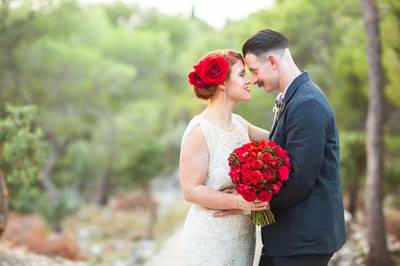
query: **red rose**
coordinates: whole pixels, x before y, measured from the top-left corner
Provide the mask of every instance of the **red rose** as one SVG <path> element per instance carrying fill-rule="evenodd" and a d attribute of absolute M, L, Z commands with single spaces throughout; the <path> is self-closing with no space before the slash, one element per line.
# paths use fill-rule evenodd
<path fill-rule="evenodd" d="M 199 75 L 204 82 L 208 85 L 219 85 L 223 83 L 226 79 L 227 73 L 229 69 L 229 65 L 226 59 L 220 56 L 213 57 L 207 57 L 200 61 L 198 65 L 194 66 L 195 70 L 199 73 Z"/>
<path fill-rule="evenodd" d="M 279 176 L 282 181 L 287 181 L 289 176 L 289 168 L 286 166 L 281 166 L 279 169 Z"/>
<path fill-rule="evenodd" d="M 257 197 L 257 195 L 255 189 L 247 185 L 245 185 L 241 184 L 241 185 L 236 186 L 236 189 L 240 195 L 242 195 L 245 200 L 250 202 L 254 201 Z"/>
<path fill-rule="evenodd" d="M 262 169 L 263 166 L 263 162 L 260 160 L 254 160 L 251 165 L 253 169 L 258 170 Z"/>
<path fill-rule="evenodd" d="M 267 191 L 261 191 L 258 195 L 258 200 L 265 202 L 269 202 L 272 198 L 272 194 L 271 194 Z"/>
<path fill-rule="evenodd" d="M 255 189 L 248 189 L 250 190 L 246 190 L 244 194 L 242 194 L 243 198 L 247 201 L 251 202 L 255 200 L 257 197 L 257 195 L 255 191 L 253 190 Z"/>
<path fill-rule="evenodd" d="M 231 178 L 234 184 L 235 183 L 239 183 L 240 181 L 240 172 L 239 172 L 236 170 L 231 170 L 229 173 L 229 175 Z"/>
<path fill-rule="evenodd" d="M 243 168 L 242 171 L 242 177 L 243 177 L 242 179 L 243 183 L 247 184 L 250 183 L 251 183 L 252 177 L 252 170 L 249 166 L 245 164 L 246 168 Z"/>
<path fill-rule="evenodd" d="M 276 183 L 272 185 L 271 184 L 271 188 L 274 194 L 276 194 L 280 191 L 282 184 L 282 182 L 278 182 Z"/>
<path fill-rule="evenodd" d="M 247 151 L 243 148 L 241 147 L 234 150 L 234 152 L 239 156 L 243 156 L 243 154 Z"/>
<path fill-rule="evenodd" d="M 270 171 L 266 170 L 268 171 L 263 172 L 263 176 L 266 181 L 272 180 L 271 179 L 272 175 L 271 175 Z"/>
<path fill-rule="evenodd" d="M 289 169 L 290 167 L 290 161 L 288 156 L 287 156 L 286 157 L 285 156 L 283 160 L 285 167 L 286 165 Z"/>
<path fill-rule="evenodd" d="M 284 157 L 284 155 L 285 155 L 283 150 L 282 149 L 278 147 L 277 149 L 276 147 L 276 151 L 275 155 L 279 157 Z"/>
<path fill-rule="evenodd" d="M 206 83 L 201 79 L 199 75 L 196 71 L 193 71 L 188 74 L 188 79 L 189 83 L 195 87 L 196 88 L 202 88 L 206 86 Z"/>
<path fill-rule="evenodd" d="M 252 158 L 257 158 L 257 153 L 253 151 L 251 151 L 251 153 L 250 151 L 248 155 Z"/>
<path fill-rule="evenodd" d="M 256 170 L 257 171 L 253 171 L 251 174 L 250 182 L 254 185 L 256 185 L 260 182 L 263 177 L 263 175 L 260 171 Z"/>
<path fill-rule="evenodd" d="M 266 164 L 267 164 L 272 160 L 272 156 L 268 153 L 266 153 L 262 155 L 262 161 Z"/>
<path fill-rule="evenodd" d="M 259 140 L 259 146 L 261 147 L 265 147 L 266 145 L 266 141 L 264 139 L 260 139 L 262 140 Z"/>

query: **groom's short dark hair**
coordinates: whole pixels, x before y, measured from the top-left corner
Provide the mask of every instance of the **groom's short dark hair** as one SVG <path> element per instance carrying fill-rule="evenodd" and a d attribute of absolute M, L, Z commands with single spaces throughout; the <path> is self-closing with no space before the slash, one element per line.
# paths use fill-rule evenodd
<path fill-rule="evenodd" d="M 282 49 L 289 48 L 289 42 L 287 38 L 282 34 L 278 32 L 268 29 L 263 29 L 258 32 L 247 40 L 244 44 L 242 50 L 243 55 L 244 57 L 247 53 L 251 53 L 258 57 L 263 53 L 273 50 L 278 50 Z"/>

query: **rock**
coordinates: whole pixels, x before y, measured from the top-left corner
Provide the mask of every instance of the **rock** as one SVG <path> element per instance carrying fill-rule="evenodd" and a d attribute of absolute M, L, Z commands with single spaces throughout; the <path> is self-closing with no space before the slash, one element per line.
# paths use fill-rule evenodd
<path fill-rule="evenodd" d="M 133 266 L 142 264 L 154 254 L 155 250 L 155 242 L 152 240 L 150 240 L 145 239 L 138 242 L 134 249 L 131 262 L 127 265 L 132 266 Z"/>

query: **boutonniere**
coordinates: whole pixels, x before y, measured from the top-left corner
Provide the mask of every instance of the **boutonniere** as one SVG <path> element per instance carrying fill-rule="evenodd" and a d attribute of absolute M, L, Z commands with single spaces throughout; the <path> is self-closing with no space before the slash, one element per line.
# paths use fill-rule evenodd
<path fill-rule="evenodd" d="M 274 121 L 276 121 L 278 119 L 284 108 L 285 104 L 281 99 L 281 101 L 277 100 L 276 100 L 272 110 L 274 114 Z"/>

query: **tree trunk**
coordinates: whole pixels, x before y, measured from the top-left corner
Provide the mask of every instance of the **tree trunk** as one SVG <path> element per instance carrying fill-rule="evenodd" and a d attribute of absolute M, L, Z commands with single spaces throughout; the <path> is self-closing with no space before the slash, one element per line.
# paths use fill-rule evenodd
<path fill-rule="evenodd" d="M 383 184 L 384 166 L 383 162 L 384 150 L 383 132 L 384 122 L 384 107 L 385 103 L 384 94 L 384 76 L 381 58 L 381 43 L 379 27 L 378 9 L 375 0 L 362 0 L 364 23 L 366 34 L 367 53 L 368 63 L 368 72 L 370 92 L 367 119 L 366 123 L 367 135 L 366 146 L 367 144 L 367 196 L 366 203 L 367 209 L 368 233 L 368 244 L 370 249 L 367 260 L 367 265 L 377 265 L 384 266 L 391 265 L 390 255 L 387 248 L 383 211 Z"/>
<path fill-rule="evenodd" d="M 51 145 L 46 164 L 43 168 L 40 174 L 40 180 L 44 188 L 47 193 L 49 200 L 55 203 L 58 199 L 59 190 L 58 189 L 51 178 L 52 173 L 55 165 L 59 158 L 66 150 L 69 145 L 70 141 L 67 139 L 60 143 L 53 134 L 48 132 L 46 135 L 47 140 L 49 141 Z"/>
<path fill-rule="evenodd" d="M 113 161 L 115 157 L 115 130 L 113 126 L 112 122 L 109 118 L 105 124 L 105 133 L 107 149 L 107 158 L 106 167 L 104 170 L 101 180 L 100 187 L 97 199 L 98 204 L 104 206 L 108 203 L 111 191 L 111 181 L 112 169 Z"/>
<path fill-rule="evenodd" d="M 53 170 L 54 166 L 60 155 L 60 154 L 56 147 L 52 145 L 51 146 L 46 164 L 42 170 L 41 174 L 41 178 L 40 180 L 46 192 L 47 192 L 48 198 L 50 201 L 54 202 L 57 200 L 58 194 L 58 190 L 51 178 L 51 174 Z"/>
<path fill-rule="evenodd" d="M 0 174 L 0 237 L 5 230 L 7 221 L 8 205 L 8 193 L 5 180 L 4 175 L 1 171 Z"/>
<path fill-rule="evenodd" d="M 349 200 L 347 208 L 348 210 L 351 214 L 354 220 L 356 217 L 357 206 L 358 198 L 358 193 L 359 189 L 358 184 L 354 185 L 350 185 L 348 189 Z"/>
<path fill-rule="evenodd" d="M 101 179 L 100 187 L 97 201 L 99 205 L 104 206 L 108 203 L 109 198 L 111 189 L 110 186 L 111 186 L 110 181 L 110 174 L 111 174 L 109 169 L 106 169 Z M 109 168 L 109 166 L 106 167 Z"/>

